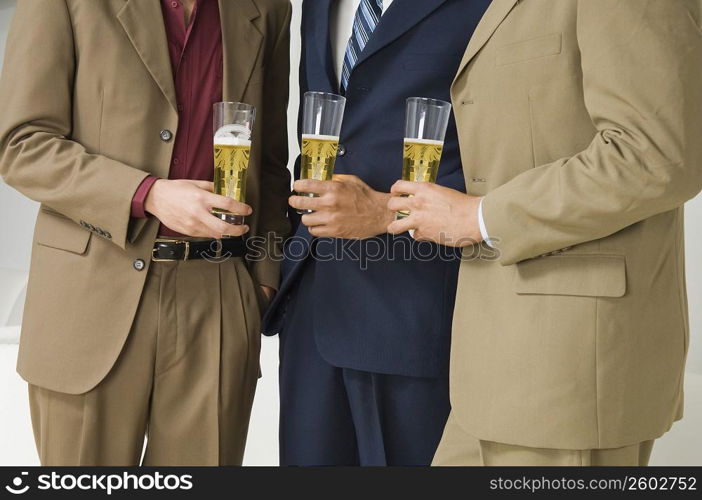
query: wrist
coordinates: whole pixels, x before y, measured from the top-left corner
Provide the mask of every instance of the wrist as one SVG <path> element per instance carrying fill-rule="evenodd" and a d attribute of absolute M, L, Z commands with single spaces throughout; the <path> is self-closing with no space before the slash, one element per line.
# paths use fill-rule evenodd
<path fill-rule="evenodd" d="M 387 228 L 395 219 L 395 213 L 387 208 L 389 202 L 392 197 L 390 193 L 375 192 L 376 201 L 375 205 L 377 208 L 377 218 L 376 216 L 377 223 L 375 228 L 376 234 L 383 234 L 387 232 Z"/>
<path fill-rule="evenodd" d="M 153 184 L 150 189 L 145 199 L 144 204 L 144 208 L 145 212 L 155 216 L 157 215 L 158 207 L 158 203 L 162 190 L 165 180 L 163 179 L 157 179 Z"/>
<path fill-rule="evenodd" d="M 465 227 L 463 231 L 463 235 L 466 242 L 463 246 L 471 246 L 484 240 L 481 233 L 480 218 L 480 210 L 483 197 L 476 197 L 468 195 L 466 201 L 466 206 L 463 212 L 466 214 L 465 221 Z"/>
<path fill-rule="evenodd" d="M 154 176 L 147 176 L 141 182 L 133 195 L 131 205 L 131 217 L 139 219 L 143 219 L 148 217 L 145 207 L 145 201 L 153 185 L 158 178 Z"/>

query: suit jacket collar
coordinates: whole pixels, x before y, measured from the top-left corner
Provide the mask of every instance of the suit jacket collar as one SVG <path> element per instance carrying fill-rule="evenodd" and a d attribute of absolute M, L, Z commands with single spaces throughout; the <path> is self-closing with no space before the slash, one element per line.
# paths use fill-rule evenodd
<path fill-rule="evenodd" d="M 177 101 L 172 69 L 169 56 L 165 26 L 160 2 L 154 1 L 126 0 L 124 7 L 117 13 L 117 17 L 132 44 L 155 81 L 174 110 L 177 110 Z"/>
<path fill-rule="evenodd" d="M 519 2 L 524 0 L 493 0 L 477 27 L 468 45 L 458 71 L 457 78 L 460 76 L 473 59 L 489 40 L 500 25 Z"/>
<path fill-rule="evenodd" d="M 263 37 L 251 21 L 261 16 L 253 0 L 219 0 L 224 60 L 224 74 L 223 91 L 225 100 L 241 100 L 258 56 Z M 160 1 L 125 0 L 125 4 L 116 15 L 132 44 L 155 81 L 173 109 L 177 111 L 177 99 L 168 49 L 166 33 Z"/>
<path fill-rule="evenodd" d="M 252 22 L 259 17 L 260 13 L 253 0 L 219 0 L 223 44 L 224 64 L 224 71 L 223 96 L 225 101 L 238 101 L 242 99 L 259 54 L 264 37 Z"/>
<path fill-rule="evenodd" d="M 386 47 L 404 34 L 448 0 L 405 0 L 394 2 L 382 17 L 375 31 L 356 64 L 356 68 L 374 54 Z M 320 60 L 324 66 L 329 82 L 329 89 L 339 89 L 334 67 L 331 44 L 331 7 L 336 0 L 307 0 L 307 2 L 313 2 L 310 13 L 310 43 L 316 47 Z"/>
<path fill-rule="evenodd" d="M 329 86 L 328 89 L 315 89 L 320 90 L 338 91 L 339 85 L 334 68 L 334 63 L 332 55 L 331 26 L 332 21 L 331 16 L 332 11 L 331 7 L 336 0 L 306 0 L 306 2 L 312 2 L 312 10 L 306 14 L 310 17 L 305 22 L 311 23 L 311 27 L 309 41 L 316 49 L 320 61 L 324 68 L 328 81 Z"/>

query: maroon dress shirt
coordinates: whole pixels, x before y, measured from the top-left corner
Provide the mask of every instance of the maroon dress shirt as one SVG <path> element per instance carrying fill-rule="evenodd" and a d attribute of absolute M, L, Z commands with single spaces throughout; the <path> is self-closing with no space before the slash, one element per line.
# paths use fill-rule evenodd
<path fill-rule="evenodd" d="M 168 179 L 213 180 L 213 104 L 222 100 L 223 76 L 223 50 L 219 8 L 217 0 L 196 0 L 188 26 L 185 22 L 184 8 L 179 0 L 161 0 L 164 21 L 165 25 L 178 105 L 179 125 L 175 138 Z M 133 217 L 143 218 L 147 217 L 144 206 L 145 200 L 157 177 L 147 177 L 138 188 L 133 198 L 131 212 Z M 169 237 L 183 236 L 162 225 L 158 234 Z"/>

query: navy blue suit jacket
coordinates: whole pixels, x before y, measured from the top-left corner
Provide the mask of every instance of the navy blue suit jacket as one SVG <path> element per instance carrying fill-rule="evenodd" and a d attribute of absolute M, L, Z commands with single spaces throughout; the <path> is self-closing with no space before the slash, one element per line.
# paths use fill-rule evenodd
<path fill-rule="evenodd" d="M 318 305 L 311 311 L 318 348 L 325 359 L 335 366 L 379 373 L 428 377 L 442 376 L 447 372 L 450 337 L 459 255 L 455 250 L 427 243 L 416 243 L 407 234 L 395 237 L 386 234 L 366 241 L 313 239 L 296 214 L 290 213 L 296 235 L 287 243 L 282 285 L 264 320 L 264 334 L 274 334 L 285 330 L 285 312 L 291 293 L 313 294 Z M 394 182 L 401 177 L 406 98 L 414 96 L 450 100 L 450 86 L 472 34 L 491 0 L 395 0 L 383 16 L 352 72 L 346 94 L 347 104 L 340 140 L 340 151 L 346 150 L 337 160 L 335 173 L 356 175 L 376 190 L 388 192 Z M 330 42 L 330 10 L 334 0 L 306 0 L 303 5 L 302 35 L 301 94 L 309 90 L 338 93 Z M 454 119 L 449 124 L 438 180 L 439 184 L 466 191 Z M 302 272 L 314 272 L 312 284 L 304 289 L 296 287 Z"/>

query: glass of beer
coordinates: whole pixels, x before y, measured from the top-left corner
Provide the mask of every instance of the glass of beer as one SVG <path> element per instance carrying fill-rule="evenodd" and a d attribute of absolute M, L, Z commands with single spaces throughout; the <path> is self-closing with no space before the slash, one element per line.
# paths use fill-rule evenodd
<path fill-rule="evenodd" d="M 228 197 L 245 204 L 246 188 L 246 176 L 249 164 L 251 145 L 251 137 L 256 114 L 255 107 L 247 104 L 235 102 L 220 102 L 214 104 L 214 193 L 219 195 Z M 212 208 L 212 214 L 228 223 L 235 225 L 243 225 L 246 217 L 218 208 Z"/>
<path fill-rule="evenodd" d="M 451 112 L 451 104 L 444 101 L 425 98 L 412 97 L 407 100 L 402 179 L 406 181 L 436 183 L 437 176 L 443 150 L 445 136 Z M 397 220 L 409 216 L 409 212 L 401 211 L 397 213 Z"/>
<path fill-rule="evenodd" d="M 301 172 L 300 179 L 310 179 L 322 181 L 328 181 L 332 180 L 338 149 L 339 139 L 346 101 L 344 97 L 333 94 L 317 92 L 308 92 L 304 95 L 303 104 L 303 113 L 301 151 Z M 317 195 L 309 193 L 299 193 L 299 195 L 313 197 Z M 311 213 L 307 210 L 298 210 L 299 214 Z"/>

